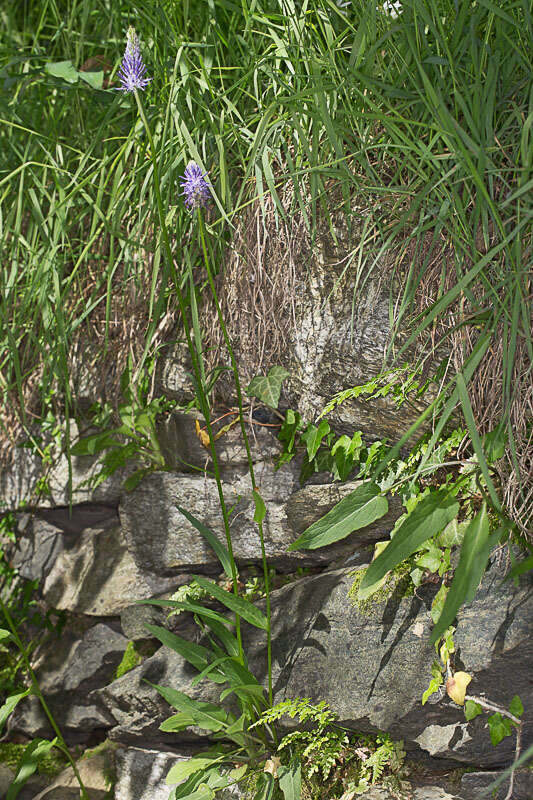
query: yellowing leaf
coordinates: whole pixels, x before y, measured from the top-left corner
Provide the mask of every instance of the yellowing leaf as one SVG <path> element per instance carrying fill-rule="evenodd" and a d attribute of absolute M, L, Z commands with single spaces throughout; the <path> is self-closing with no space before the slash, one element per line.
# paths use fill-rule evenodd
<path fill-rule="evenodd" d="M 465 699 L 466 689 L 472 678 L 472 676 L 465 672 L 459 671 L 449 678 L 446 684 L 446 690 L 448 695 L 453 701 L 459 705 L 464 705 Z"/>
<path fill-rule="evenodd" d="M 202 444 L 206 448 L 210 448 L 210 440 L 209 436 L 205 430 L 201 429 L 200 424 L 198 420 L 195 421 L 196 433 Z"/>

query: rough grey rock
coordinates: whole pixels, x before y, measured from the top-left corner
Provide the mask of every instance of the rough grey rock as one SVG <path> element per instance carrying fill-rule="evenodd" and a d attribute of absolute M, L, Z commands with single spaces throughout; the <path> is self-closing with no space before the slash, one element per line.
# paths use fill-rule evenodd
<path fill-rule="evenodd" d="M 387 730 L 393 737 L 404 740 L 406 749 L 417 757 L 433 755 L 441 759 L 487 767 L 510 762 L 515 746 L 511 736 L 493 749 L 482 716 L 467 724 L 462 709 L 446 699 L 436 704 L 421 705 L 421 697 L 430 681 L 434 650 L 429 641 L 431 595 L 404 598 L 393 596 L 366 614 L 351 605 L 347 594 L 353 580 L 350 570 L 345 569 L 305 578 L 276 592 L 273 599 L 273 670 L 275 701 L 302 696 L 329 702 L 342 723 L 359 731 Z M 526 709 L 524 742 L 532 740 L 532 704 L 530 677 L 532 655 L 531 623 L 533 607 L 533 591 L 528 581 L 520 588 L 501 583 L 501 575 L 494 570 L 486 576 L 474 602 L 460 612 L 455 638 L 457 650 L 456 668 L 462 667 L 474 675 L 470 688 L 472 694 L 485 694 L 495 702 L 507 704 L 515 693 L 520 695 Z M 130 743 L 147 739 L 166 745 L 154 722 L 169 716 L 169 708 L 142 679 L 187 691 L 195 672 L 175 653 L 163 647 L 154 656 L 110 686 L 95 694 L 116 722 L 109 736 Z M 265 678 L 264 639 L 259 631 L 246 629 L 245 637 L 251 670 L 264 682 Z M 205 683 L 191 691 L 194 697 L 211 700 L 216 699 L 216 686 Z"/>
<path fill-rule="evenodd" d="M 4 798 L 14 778 L 14 772 L 8 767 L 0 762 L 0 797 Z"/>
<path fill-rule="evenodd" d="M 174 571 L 220 571 L 220 566 L 215 555 L 195 528 L 178 510 L 177 506 L 183 507 L 209 527 L 225 543 L 225 538 L 215 479 L 176 473 L 158 473 L 147 477 L 135 491 L 123 497 L 120 507 L 120 517 L 127 541 L 138 568 L 144 574 L 170 574 Z M 294 569 L 296 565 L 328 564 L 333 560 L 350 555 L 387 535 L 401 512 L 399 503 L 391 502 L 389 513 L 375 523 L 328 547 L 312 550 L 288 553 L 287 548 L 307 526 L 320 517 L 357 486 L 358 482 L 309 486 L 300 490 L 294 472 L 288 467 L 275 471 L 273 465 L 261 461 L 256 471 L 261 494 L 267 505 L 267 515 L 264 526 L 266 552 L 270 562 L 284 570 Z M 233 482 L 223 485 L 228 508 L 233 508 L 230 519 L 235 557 L 241 563 L 260 560 L 261 555 L 257 527 L 253 520 L 255 508 L 248 475 L 234 476 Z"/>
<path fill-rule="evenodd" d="M 115 771 L 114 758 L 114 744 L 106 742 L 97 752 L 88 754 L 77 761 L 77 768 L 90 800 L 104 800 L 108 797 Z M 67 767 L 47 786 L 38 794 L 31 800 L 80 800 L 80 788 L 72 767 Z"/>
<path fill-rule="evenodd" d="M 153 749 L 130 748 L 118 748 L 116 758 L 117 781 L 115 787 L 115 800 L 168 800 L 172 787 L 166 784 L 165 779 L 170 769 L 176 762 L 189 758 L 193 753 L 176 753 Z M 225 790 L 217 792 L 217 799 L 224 800 L 236 800 L 242 796 L 239 791 Z"/>
<path fill-rule="evenodd" d="M 462 793 L 467 800 L 476 800 L 482 791 L 498 778 L 500 773 L 496 772 L 476 772 L 474 773 L 467 773 L 462 777 L 461 782 Z M 515 772 L 514 779 L 512 800 L 531 800 L 533 797 L 533 773 L 529 770 L 519 770 Z M 498 788 L 495 794 L 488 794 L 489 800 L 504 800 L 509 787 L 509 781 L 507 778 Z"/>
<path fill-rule="evenodd" d="M 180 582 L 175 579 L 166 580 L 140 571 L 128 549 L 122 530 L 118 524 L 118 512 L 111 508 L 109 517 L 115 524 L 110 526 L 102 519 L 99 527 L 88 527 L 76 533 L 65 532 L 65 523 L 57 519 L 58 508 L 48 512 L 54 523 L 27 514 L 11 561 L 25 579 L 39 579 L 44 600 L 52 608 L 102 617 L 118 615 L 124 608 L 138 600 L 176 586 Z M 87 513 L 74 506 L 70 524 L 75 525 L 79 514 L 84 519 Z"/>
<path fill-rule="evenodd" d="M 113 679 L 117 667 L 122 659 L 128 640 L 111 626 L 103 623 L 99 623 L 82 634 L 67 630 L 63 632 L 60 648 L 57 641 L 51 641 L 40 651 L 33 665 L 42 691 L 59 725 L 75 739 L 87 739 L 91 731 L 105 729 L 113 723 L 113 719 L 95 702 L 93 690 L 104 685 Z M 51 730 L 37 698 L 32 695 L 19 704 L 9 720 L 8 725 L 10 732 L 24 733 L 29 736 L 50 736 Z"/>
<path fill-rule="evenodd" d="M 38 506 L 50 508 L 93 501 L 116 505 L 124 479 L 136 468 L 133 464 L 123 470 L 119 470 L 93 490 L 90 485 L 90 480 L 99 472 L 98 458 L 91 456 L 72 456 L 72 497 L 69 497 L 69 464 L 65 454 L 53 454 L 53 465 L 46 473 L 48 491 L 39 497 Z M 35 504 L 35 490 L 37 482 L 43 477 L 43 464 L 39 455 L 26 448 L 15 448 L 12 463 L 7 467 L 0 469 L 0 492 L 4 505 L 3 510 L 16 510 L 24 503 Z M 77 434 L 75 423 L 71 420 L 70 431 L 73 442 Z"/>

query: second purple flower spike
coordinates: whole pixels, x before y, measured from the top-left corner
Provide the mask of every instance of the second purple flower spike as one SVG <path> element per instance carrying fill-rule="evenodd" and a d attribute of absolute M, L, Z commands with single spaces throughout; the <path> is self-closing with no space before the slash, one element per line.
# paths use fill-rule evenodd
<path fill-rule="evenodd" d="M 121 65 L 118 72 L 121 84 L 118 89 L 126 93 L 145 89 L 151 79 L 146 76 L 146 68 L 140 50 L 139 40 L 134 28 L 130 27 L 127 33 L 127 42 L 125 51 Z"/>
<path fill-rule="evenodd" d="M 191 211 L 209 204 L 211 197 L 208 180 L 207 182 L 206 177 L 207 173 L 203 173 L 199 165 L 195 161 L 190 161 L 187 165 L 181 182 L 182 192 L 185 198 L 185 203 Z"/>

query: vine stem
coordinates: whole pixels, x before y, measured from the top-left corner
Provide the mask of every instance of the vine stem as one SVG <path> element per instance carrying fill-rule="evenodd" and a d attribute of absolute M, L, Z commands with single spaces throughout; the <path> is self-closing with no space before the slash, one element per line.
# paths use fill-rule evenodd
<path fill-rule="evenodd" d="M 80 792 L 82 800 L 90 800 L 75 761 L 71 754 L 64 738 L 41 691 L 34 671 L 31 666 L 28 654 L 24 645 L 18 634 L 10 613 L 2 598 L 0 598 L 0 603 L 3 615 L 10 629 L 13 639 L 21 654 L 25 666 L 30 677 L 32 688 L 32 693 L 37 696 L 56 736 L 58 740 L 58 746 L 65 754 L 73 771 L 80 788 Z"/>
<path fill-rule="evenodd" d="M 252 455 L 244 419 L 242 391 L 234 351 L 227 330 L 219 301 L 206 243 L 204 218 L 199 208 L 198 212 L 200 239 L 210 288 L 216 307 L 219 322 L 230 358 L 234 376 L 238 405 L 240 426 L 246 451 L 248 466 L 253 492 L 259 492 L 255 477 Z M 260 541 L 266 600 L 267 634 L 267 657 L 268 689 L 269 705 L 273 706 L 271 636 L 271 610 L 270 583 L 264 538 L 263 520 L 257 520 Z"/>
<path fill-rule="evenodd" d="M 515 716 L 505 708 L 474 695 L 465 695 L 465 701 L 470 700 L 478 704 L 485 709 L 491 711 L 498 713 L 510 719 L 516 726 L 515 762 L 519 759 L 521 748 L 521 743 L 522 723 L 520 719 Z M 514 769 L 510 776 L 509 788 L 504 800 L 512 800 L 514 784 Z"/>
<path fill-rule="evenodd" d="M 191 332 L 187 316 L 187 310 L 176 270 L 174 265 L 160 188 L 159 168 L 152 135 L 138 91 L 134 91 L 139 113 L 144 125 L 150 149 L 150 153 L 153 169 L 153 183 L 161 232 L 161 237 L 167 262 L 177 297 L 188 347 L 192 362 L 196 385 L 196 389 L 202 412 L 206 423 L 214 472 L 223 519 L 228 552 L 231 564 L 233 591 L 238 596 L 237 573 L 229 523 L 229 518 L 223 491 L 220 470 L 211 423 L 209 404 L 204 388 L 199 356 L 193 343 Z M 239 614 L 235 614 L 235 624 L 239 653 L 239 659 L 244 665 L 244 655 Z"/>

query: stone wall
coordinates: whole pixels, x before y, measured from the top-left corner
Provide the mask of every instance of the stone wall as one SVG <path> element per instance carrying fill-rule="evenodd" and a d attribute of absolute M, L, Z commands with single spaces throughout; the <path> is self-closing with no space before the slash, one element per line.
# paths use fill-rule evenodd
<path fill-rule="evenodd" d="M 203 472 L 208 456 L 195 433 L 194 417 L 176 412 L 158 431 L 172 471 L 151 474 L 130 494 L 121 489 L 129 468 L 91 491 L 87 480 L 97 467 L 90 456 L 73 459 L 72 503 L 69 507 L 68 464 L 60 457 L 49 475 L 50 493 L 20 513 L 21 503 L 31 497 L 42 466 L 29 450 L 18 450 L 12 467 L 0 473 L 0 495 L 7 509 L 16 511 L 18 538 L 10 557 L 24 579 L 38 579 L 43 605 L 67 612 L 67 621 L 59 639 L 51 638 L 34 653 L 34 664 L 43 690 L 69 742 L 87 745 L 107 740 L 115 767 L 117 800 L 165 800 L 169 794 L 163 778 L 172 761 L 206 745 L 198 733 L 164 734 L 158 728 L 170 710 L 148 681 L 187 690 L 193 676 L 185 661 L 150 638 L 145 622 L 163 621 L 162 611 L 135 601 L 169 594 L 197 573 L 216 576 L 221 570 L 210 549 L 176 506 L 183 506 L 223 538 L 215 481 Z M 426 777 L 413 787 L 413 798 L 471 798 L 493 771 L 513 760 L 513 738 L 492 749 L 482 716 L 467 724 L 461 709 L 445 699 L 422 706 L 420 699 L 429 682 L 434 651 L 429 642 L 431 588 L 407 598 L 395 594 L 366 611 L 354 606 L 348 596 L 354 570 L 369 562 L 375 542 L 386 537 L 402 509 L 391 499 L 387 516 L 336 544 L 318 551 L 288 552 L 288 544 L 357 485 L 332 483 L 325 473 L 300 486 L 298 459 L 275 470 L 279 443 L 268 427 L 250 426 L 257 481 L 268 510 L 265 526 L 267 556 L 280 574 L 294 574 L 302 566 L 310 572 L 273 593 L 273 644 L 275 700 L 299 696 L 328 701 L 346 727 L 363 732 L 387 731 L 404 742 L 409 756 L 423 765 Z M 367 291 L 366 307 L 354 316 L 350 292 L 324 299 L 317 276 L 300 302 L 285 365 L 292 371 L 281 401 L 311 421 L 335 392 L 371 378 L 379 371 L 388 334 L 387 297 L 379 288 Z M 457 664 L 473 674 L 472 690 L 508 705 L 511 696 L 519 693 L 526 707 L 525 743 L 531 740 L 533 725 L 531 687 L 533 590 L 530 582 L 505 583 L 495 558 L 473 603 L 461 610 L 457 634 Z M 217 442 L 237 561 L 243 573 L 260 563 L 260 551 L 244 449 L 236 426 Z M 342 407 L 331 421 L 342 431 L 361 429 L 370 438 L 398 438 L 410 417 L 384 398 L 377 403 L 352 402 Z M 175 348 L 160 362 L 158 378 L 160 389 L 182 400 L 190 392 L 182 350 Z M 10 737 L 50 735 L 51 731 L 35 697 L 19 707 L 8 723 Z M 253 672 L 265 679 L 265 643 L 259 631 L 244 629 Z M 115 672 L 130 641 L 138 642 L 145 655 L 141 663 L 116 680 Z M 65 777 L 53 786 L 41 786 L 42 796 L 52 800 L 77 795 Z M 187 637 L 196 635 L 186 613 L 168 623 Z M 447 789 L 446 774 L 463 767 L 473 768 L 458 785 Z M 194 696 L 216 700 L 212 684 L 201 683 L 191 691 Z M 516 798 L 533 797 L 527 774 L 518 780 Z M 104 798 L 107 789 L 95 780 L 94 797 Z M 368 798 L 386 798 L 379 791 L 368 794 Z"/>

